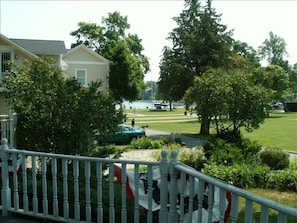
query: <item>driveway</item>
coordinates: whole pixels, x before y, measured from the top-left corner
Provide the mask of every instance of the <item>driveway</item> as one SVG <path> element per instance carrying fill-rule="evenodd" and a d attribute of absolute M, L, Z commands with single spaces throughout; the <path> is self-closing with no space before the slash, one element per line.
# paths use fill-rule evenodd
<path fill-rule="evenodd" d="M 155 130 L 149 129 L 151 128 L 145 128 L 146 136 L 153 138 L 158 138 L 162 136 L 164 137 L 179 138 L 180 138 L 185 145 L 190 148 L 195 148 L 202 145 L 206 140 L 198 138 L 188 136 L 180 134 L 176 134 L 168 132 L 161 131 Z"/>

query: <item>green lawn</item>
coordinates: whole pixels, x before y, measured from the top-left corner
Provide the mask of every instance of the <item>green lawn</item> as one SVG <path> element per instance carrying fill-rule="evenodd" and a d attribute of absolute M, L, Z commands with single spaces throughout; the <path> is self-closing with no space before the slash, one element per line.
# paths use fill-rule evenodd
<path fill-rule="evenodd" d="M 271 146 L 275 147 L 279 147 L 286 150 L 297 151 L 297 113 L 271 113 L 269 117 L 265 120 L 264 124 L 260 125 L 260 128 L 249 133 L 243 130 L 243 134 L 245 137 L 258 141 L 262 145 L 266 147 Z M 174 111 L 158 112 L 153 112 L 143 109 L 139 109 L 135 115 L 132 110 L 124 110 L 128 115 L 128 119 L 127 123 L 129 123 L 134 116 L 137 126 L 148 125 L 152 129 L 160 130 L 164 131 L 173 132 L 184 134 L 191 134 L 198 135 L 200 127 L 197 117 L 189 115 L 185 116 L 184 113 L 184 109 L 175 109 Z"/>
<path fill-rule="evenodd" d="M 287 150 L 297 151 L 297 113 L 271 113 L 269 118 L 266 119 L 264 124 L 260 126 L 260 128 L 250 133 L 244 131 L 243 133 L 245 137 L 258 141 L 262 145 L 266 147 L 270 146 L 277 147 Z"/>

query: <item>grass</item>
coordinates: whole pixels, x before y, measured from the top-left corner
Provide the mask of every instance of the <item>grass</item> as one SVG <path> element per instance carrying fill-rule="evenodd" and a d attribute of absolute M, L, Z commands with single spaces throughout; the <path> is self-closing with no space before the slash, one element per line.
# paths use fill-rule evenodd
<path fill-rule="evenodd" d="M 297 193 L 291 192 L 283 192 L 274 190 L 256 188 L 247 190 L 253 193 L 267 198 L 272 200 L 286 205 L 295 208 L 297 208 L 297 202 L 296 204 L 297 197 Z M 239 201 L 239 211 L 238 222 L 244 222 L 245 202 L 244 198 L 240 198 Z M 260 222 L 261 205 L 257 204 L 253 204 L 253 222 Z M 269 223 L 277 223 L 277 212 L 273 210 L 269 210 Z M 296 222 L 296 218 L 290 217 L 288 217 L 287 222 L 290 223 L 294 223 Z M 227 222 L 230 222 L 230 218 L 229 221 Z"/>
<path fill-rule="evenodd" d="M 297 113 L 271 113 L 269 118 L 266 119 L 264 124 L 260 126 L 260 128 L 250 133 L 244 131 L 243 133 L 245 137 L 258 141 L 262 145 L 266 147 L 272 146 L 281 148 L 285 150 L 297 151 Z"/>
<path fill-rule="evenodd" d="M 244 130 L 242 132 L 244 136 L 252 140 L 259 141 L 257 142 L 265 147 L 279 147 L 283 149 L 297 152 L 297 113 L 270 113 L 269 118 L 266 118 L 264 123 L 260 125 L 260 128 L 249 133 Z M 158 130 L 178 133 L 183 134 L 189 134 L 197 136 L 199 132 L 200 128 L 200 124 L 196 116 L 192 115 L 184 116 L 184 109 L 176 109 L 172 111 L 160 112 L 152 112 L 148 110 L 142 109 L 137 110 L 136 114 L 133 113 L 133 110 L 124 110 L 128 115 L 128 122 L 133 117 L 136 121 L 136 125 L 140 126 L 148 124 L 149 128 Z M 212 134 L 214 132 L 211 128 Z"/>

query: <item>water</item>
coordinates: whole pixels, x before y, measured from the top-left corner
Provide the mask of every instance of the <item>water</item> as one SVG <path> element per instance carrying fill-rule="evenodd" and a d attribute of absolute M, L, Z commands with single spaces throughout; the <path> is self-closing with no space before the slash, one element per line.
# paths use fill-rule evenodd
<path fill-rule="evenodd" d="M 123 103 L 123 108 L 130 109 L 150 109 L 155 108 L 154 105 L 154 103 L 161 103 L 161 101 L 149 100 L 138 100 L 133 102 L 125 101 Z M 176 107 L 184 107 L 184 104 L 182 103 L 173 103 L 173 106 Z M 116 107 L 119 108 L 119 105 Z"/>
<path fill-rule="evenodd" d="M 154 105 L 155 101 L 149 100 L 139 100 L 137 101 L 131 102 L 131 103 L 128 101 L 124 101 L 123 106 L 123 108 L 130 109 L 144 109 L 149 108 L 149 109 L 154 107 Z"/>

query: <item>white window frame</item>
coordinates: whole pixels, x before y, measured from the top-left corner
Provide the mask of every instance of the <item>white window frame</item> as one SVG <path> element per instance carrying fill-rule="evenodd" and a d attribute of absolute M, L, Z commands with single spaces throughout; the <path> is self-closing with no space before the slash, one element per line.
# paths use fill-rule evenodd
<path fill-rule="evenodd" d="M 75 73 L 75 77 L 78 82 L 81 83 L 82 86 L 87 86 L 87 69 L 76 69 Z M 84 83 L 82 83 L 81 79 L 83 78 L 79 77 L 78 76 L 78 72 L 81 72 L 79 71 L 84 71 L 84 75 L 85 75 L 84 79 Z"/>
<path fill-rule="evenodd" d="M 2 63 L 3 63 L 2 59 L 2 55 L 5 54 L 9 54 L 10 59 L 7 61 L 12 61 L 12 58 L 13 54 L 11 50 L 3 50 L 5 51 L 0 51 L 0 57 L 1 55 L 0 62 L 0 69 L 1 67 L 0 74 L 0 83 L 2 83 L 4 76 L 5 75 L 9 73 L 9 70 L 2 71 L 2 65 L 3 67 Z"/>

